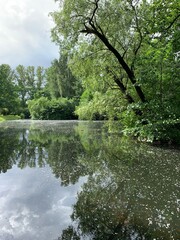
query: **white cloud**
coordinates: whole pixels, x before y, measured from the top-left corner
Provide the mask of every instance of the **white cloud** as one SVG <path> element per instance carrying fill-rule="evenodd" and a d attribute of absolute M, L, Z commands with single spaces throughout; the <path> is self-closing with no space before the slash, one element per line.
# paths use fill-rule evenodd
<path fill-rule="evenodd" d="M 1 0 L 0 5 L 0 64 L 5 63 L 9 64 L 14 67 L 19 64 L 28 65 L 38 65 L 45 66 L 50 65 L 50 62 L 56 57 L 58 57 L 58 49 L 55 44 L 51 42 L 50 35 L 50 30 L 53 25 L 51 18 L 48 15 L 49 13 L 57 8 L 57 4 L 55 4 L 54 0 L 38 0 L 34 1 L 30 0 Z"/>

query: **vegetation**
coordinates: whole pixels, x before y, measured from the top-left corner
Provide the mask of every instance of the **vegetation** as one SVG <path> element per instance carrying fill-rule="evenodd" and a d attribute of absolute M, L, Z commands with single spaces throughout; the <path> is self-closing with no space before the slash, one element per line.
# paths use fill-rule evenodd
<path fill-rule="evenodd" d="M 16 115 L 9 115 L 3 116 L 5 115 L 0 115 L 0 121 L 11 120 L 19 120 L 20 118 L 20 116 Z"/>
<path fill-rule="evenodd" d="M 66 98 L 55 99 L 49 100 L 49 99 L 45 97 L 40 97 L 42 98 L 32 100 L 28 102 L 29 111 L 30 111 L 32 119 L 37 119 L 46 120 L 44 119 L 52 120 L 56 120 L 75 119 L 76 117 L 74 113 L 75 109 L 75 102 L 73 99 L 69 99 L 69 100 Z"/>
<path fill-rule="evenodd" d="M 16 88 L 14 84 L 13 83 L 14 78 L 14 74 L 9 65 L 5 64 L 1 64 L 3 65 L 0 65 L 0 114 L 6 115 L 9 113 L 15 114 L 16 113 L 15 110 L 16 106 L 18 109 L 19 105 L 19 102 L 17 96 Z"/>
<path fill-rule="evenodd" d="M 47 70 L 46 73 L 47 83 L 47 87 L 49 90 L 50 94 L 52 98 L 72 98 L 76 97 L 78 99 L 81 94 L 82 90 L 81 81 L 76 78 L 75 78 L 70 69 L 68 66 L 68 60 L 66 55 L 62 55 L 59 60 L 55 59 Z"/>
<path fill-rule="evenodd" d="M 2 82 L 0 90 L 1 101 L 0 108 L 0 113 L 4 116 L 8 114 L 18 114 L 22 118 L 45 119 L 51 120 L 62 119 L 76 119 L 77 117 L 74 112 L 75 110 L 75 106 L 78 105 L 78 100 L 81 94 L 82 90 L 80 81 L 75 78 L 68 67 L 67 60 L 63 55 L 59 60 L 55 59 L 52 63 L 50 67 L 46 69 L 40 66 L 36 68 L 32 66 L 25 67 L 22 65 L 18 65 L 15 70 L 12 70 L 9 65 L 1 64 L 0 73 L 0 79 Z"/>
<path fill-rule="evenodd" d="M 180 21 L 179 6 L 176 0 L 167 1 L 155 0 L 148 1 L 132 0 L 104 0 L 65 0 L 59 2 L 59 9 L 51 13 L 55 26 L 52 30 L 52 39 L 60 48 L 60 58 L 52 61 L 51 66 L 46 69 L 40 67 L 36 69 L 32 66 L 26 67 L 19 65 L 14 71 L 7 65 L 2 65 L 0 69 L 0 78 L 2 83 L 0 89 L 0 109 L 6 108 L 10 114 L 18 114 L 26 118 L 31 117 L 35 119 L 72 119 L 77 115 L 79 119 L 108 120 L 117 120 L 121 122 L 121 127 L 124 134 L 138 137 L 142 141 L 180 142 L 180 112 L 179 55 L 180 38 L 179 27 Z"/>
<path fill-rule="evenodd" d="M 179 66 L 178 52 L 179 40 L 179 8 L 176 0 L 168 1 L 162 1 L 158 0 L 146 1 L 131 0 L 125 1 L 95 0 L 91 1 L 85 0 L 64 0 L 62 4 L 61 0 L 59 10 L 51 14 L 56 25 L 52 31 L 53 40 L 59 45 L 61 50 L 64 54 L 68 54 L 71 68 L 73 73 L 82 80 L 84 91 L 79 105 L 76 112 L 81 119 L 93 118 L 101 116 L 110 119 L 119 119 L 123 125 L 124 133 L 138 136 L 139 138 L 147 141 L 162 140 L 170 141 L 179 139 L 180 135 L 177 130 L 180 123 L 179 95 L 180 95 L 178 66 Z"/>

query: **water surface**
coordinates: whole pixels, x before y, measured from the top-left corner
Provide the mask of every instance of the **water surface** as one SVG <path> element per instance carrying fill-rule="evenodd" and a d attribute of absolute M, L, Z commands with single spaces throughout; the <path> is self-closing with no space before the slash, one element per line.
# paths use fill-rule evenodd
<path fill-rule="evenodd" d="M 99 240 L 122 239 L 180 239 L 180 224 L 179 213 L 180 209 L 179 178 L 179 165 L 180 153 L 178 149 L 160 148 L 138 143 L 124 138 L 118 134 L 108 133 L 105 125 L 101 122 L 55 121 L 7 121 L 0 124 L 0 239 L 31 240 L 40 239 L 44 240 L 71 239 L 95 239 Z"/>

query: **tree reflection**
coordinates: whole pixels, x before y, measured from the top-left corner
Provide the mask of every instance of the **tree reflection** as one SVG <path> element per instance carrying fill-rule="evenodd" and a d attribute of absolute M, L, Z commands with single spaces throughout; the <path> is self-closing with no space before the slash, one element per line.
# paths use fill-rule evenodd
<path fill-rule="evenodd" d="M 19 134 L 16 132 L 12 132 L 7 129 L 3 130 L 0 130 L 0 174 L 1 172 L 5 173 L 7 170 L 12 168 L 12 167 L 16 162 L 16 157 L 15 150 L 17 147 L 19 143 Z"/>
<path fill-rule="evenodd" d="M 87 131 L 80 131 L 81 141 L 86 140 L 82 144 L 86 149 L 86 155 L 82 160 L 88 169 L 92 170 L 93 175 L 89 176 L 88 180 L 84 185 L 82 191 L 78 194 L 78 198 L 73 210 L 72 219 L 78 223 L 78 228 L 83 233 L 78 235 L 84 240 L 88 235 L 90 239 L 108 239 L 179 239 L 180 235 L 178 228 L 180 223 L 178 218 L 179 204 L 177 199 L 179 194 L 178 187 L 178 176 L 179 152 L 157 148 L 150 146 L 133 142 L 115 135 L 107 137 L 97 138 L 95 133 L 91 132 Z M 89 138 L 90 144 L 87 143 Z M 83 136 L 87 133 L 87 137 Z M 174 156 L 171 156 L 173 152 Z"/>
<path fill-rule="evenodd" d="M 30 137 L 34 142 L 39 143 L 45 147 L 40 151 L 44 153 L 43 159 L 46 159 L 46 163 L 50 166 L 55 177 L 61 179 L 61 185 L 66 186 L 70 184 L 74 184 L 78 181 L 80 176 L 84 176 L 88 173 L 87 169 L 79 161 L 84 154 L 84 150 L 79 139 L 78 135 L 74 134 L 74 130 L 68 131 L 67 130 L 63 131 L 62 129 L 58 132 L 56 128 L 48 131 L 40 131 L 35 129 L 31 132 Z"/>
<path fill-rule="evenodd" d="M 78 140 L 76 136 L 70 136 L 63 139 L 59 139 L 50 143 L 48 154 L 48 158 L 47 162 L 51 168 L 56 178 L 60 178 L 61 180 L 61 185 L 66 186 L 70 184 L 74 184 L 78 181 L 80 176 L 85 176 L 88 172 L 84 165 L 79 162 L 79 160 L 83 154 L 83 150 L 82 146 Z"/>
<path fill-rule="evenodd" d="M 178 194 L 179 178 L 179 152 L 175 150 L 157 148 L 143 144 L 140 144 L 114 134 L 108 134 L 105 128 L 101 129 L 99 123 L 90 124 L 82 122 L 75 127 L 65 128 L 41 128 L 38 126 L 34 126 L 28 129 L 8 129 L 0 130 L 0 171 L 5 172 L 15 164 L 21 168 L 38 166 L 42 167 L 47 164 L 51 167 L 53 173 L 60 181 L 63 186 L 76 183 L 81 176 L 89 175 L 87 179 L 78 195 L 77 201 L 73 208 L 72 219 L 79 227 L 70 226 L 62 232 L 60 239 L 95 239 L 99 240 L 122 239 L 180 239 L 178 212 L 179 210 Z"/>
<path fill-rule="evenodd" d="M 0 154 L 0 171 L 5 172 L 9 169 L 15 164 L 22 169 L 26 167 L 42 167 L 47 164 L 51 167 L 55 177 L 60 179 L 61 185 L 66 186 L 70 184 L 75 184 L 78 180 L 80 176 L 85 176 L 89 171 L 79 161 L 84 154 L 84 149 L 79 139 L 78 135 L 74 133 L 74 129 L 57 129 L 56 127 L 47 129 L 43 128 L 39 128 L 38 126 L 33 126 L 32 128 L 26 129 L 6 129 L 2 130 L 0 142 L 1 151 Z"/>

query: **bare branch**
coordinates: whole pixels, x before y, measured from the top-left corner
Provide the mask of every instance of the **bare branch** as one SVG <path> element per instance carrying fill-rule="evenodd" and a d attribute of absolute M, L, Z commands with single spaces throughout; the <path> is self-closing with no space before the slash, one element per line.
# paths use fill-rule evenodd
<path fill-rule="evenodd" d="M 92 22 L 93 24 L 93 19 L 95 16 L 96 12 L 98 9 L 98 4 L 99 0 L 95 0 L 94 5 L 95 3 L 95 7 L 92 14 L 91 19 L 90 17 L 89 21 L 90 26 Z"/>

